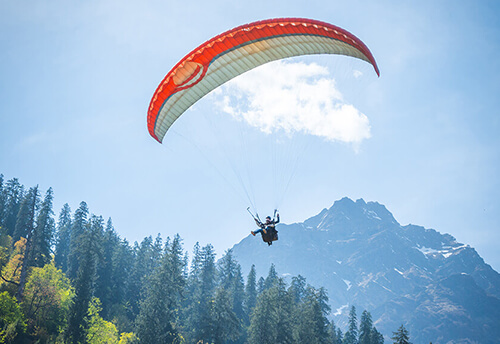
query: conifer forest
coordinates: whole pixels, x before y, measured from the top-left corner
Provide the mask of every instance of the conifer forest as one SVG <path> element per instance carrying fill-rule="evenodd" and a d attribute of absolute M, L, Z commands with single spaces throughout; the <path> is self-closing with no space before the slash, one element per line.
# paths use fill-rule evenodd
<path fill-rule="evenodd" d="M 184 249 L 180 234 L 170 238 L 147 236 L 139 243 L 132 244 L 118 235 L 111 220 L 94 214 L 85 202 L 81 202 L 76 210 L 65 204 L 56 216 L 53 206 L 53 189 L 40 190 L 38 186 L 26 188 L 15 178 L 6 181 L 0 174 L 0 266 L 1 270 L 0 293 L 0 343 L 143 343 L 148 344 L 171 343 L 238 343 L 261 344 L 271 343 L 378 344 L 384 342 L 384 338 L 373 325 L 370 312 L 364 310 L 358 318 L 356 307 L 351 306 L 348 326 L 342 330 L 332 321 L 327 290 L 311 286 L 301 275 L 283 279 L 273 264 L 267 272 L 256 272 L 254 265 L 247 276 L 242 276 L 241 268 L 229 249 L 218 260 L 212 245 L 196 245 L 190 250 Z M 403 325 L 392 337 L 395 343 L 408 343 L 409 336 Z"/>

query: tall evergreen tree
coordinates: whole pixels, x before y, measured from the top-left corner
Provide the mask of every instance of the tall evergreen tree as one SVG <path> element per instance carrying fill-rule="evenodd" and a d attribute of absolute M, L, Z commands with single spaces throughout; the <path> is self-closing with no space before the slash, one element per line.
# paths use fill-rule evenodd
<path fill-rule="evenodd" d="M 295 324 L 294 329 L 294 336 L 297 343 L 324 344 L 328 343 L 329 339 L 328 327 L 329 323 L 327 317 L 330 311 L 328 304 L 327 306 L 328 299 L 323 289 L 317 290 L 309 286 L 305 291 L 302 300 L 296 305 L 294 310 L 295 316 L 294 320 Z"/>
<path fill-rule="evenodd" d="M 36 222 L 36 226 L 33 235 L 33 245 L 31 257 L 33 266 L 42 267 L 51 261 L 51 247 L 52 245 L 55 227 L 55 222 L 53 216 L 54 215 L 52 207 L 53 201 L 53 191 L 51 187 L 47 191 L 39 211 Z"/>
<path fill-rule="evenodd" d="M 130 304 L 127 301 L 127 293 L 129 289 L 131 269 L 131 264 L 134 260 L 133 252 L 127 241 L 123 239 L 118 244 L 113 252 L 112 261 L 111 296 L 111 309 L 108 318 L 112 318 L 117 319 L 117 324 L 119 329 L 123 329 L 128 331 L 132 331 L 132 324 L 127 313 Z"/>
<path fill-rule="evenodd" d="M 230 290 L 232 284 L 235 277 L 236 269 L 237 262 L 234 260 L 231 249 L 229 249 L 218 262 L 218 267 L 219 285 L 226 290 Z"/>
<path fill-rule="evenodd" d="M 329 324 L 327 329 L 328 333 L 328 343 L 331 344 L 342 344 L 342 335 L 339 328 L 338 330 L 333 320 L 331 320 Z"/>
<path fill-rule="evenodd" d="M 394 344 L 411 344 L 409 340 L 409 331 L 405 328 L 403 324 L 398 328 L 398 330 L 394 332 L 393 331 L 393 336 L 390 338 L 392 339 Z"/>
<path fill-rule="evenodd" d="M 85 340 L 89 324 L 88 319 L 89 304 L 93 297 L 97 268 L 97 261 L 100 253 L 99 240 L 103 227 L 103 222 L 102 218 L 93 215 L 88 223 L 86 222 L 82 233 L 78 235 L 74 250 L 75 254 L 73 259 L 78 259 L 78 269 L 74 283 L 75 291 L 75 296 L 70 306 L 68 326 L 66 330 L 65 336 L 68 343 L 76 344 L 85 343 Z"/>
<path fill-rule="evenodd" d="M 3 174 L 0 174 L 0 230 L 3 228 L 6 205 L 7 198 L 4 186 L 4 178 Z M 3 234 L 7 234 L 0 231 L 0 235 Z"/>
<path fill-rule="evenodd" d="M 245 315 L 244 307 L 245 293 L 244 287 L 245 288 L 244 282 L 241 270 L 241 266 L 237 263 L 236 268 L 236 272 L 231 286 L 231 290 L 233 305 L 233 309 L 237 317 L 243 322 Z"/>
<path fill-rule="evenodd" d="M 258 281 L 257 284 L 257 292 L 259 296 L 265 289 L 265 279 L 261 276 Z"/>
<path fill-rule="evenodd" d="M 340 328 L 337 328 L 337 343 L 334 344 L 342 344 L 343 342 L 344 335 L 343 334 Z"/>
<path fill-rule="evenodd" d="M 264 289 L 268 289 L 275 285 L 278 281 L 278 275 L 276 271 L 274 263 L 273 265 L 272 263 L 268 272 L 268 276 L 266 278 L 264 282 Z"/>
<path fill-rule="evenodd" d="M 256 273 L 255 266 L 256 265 L 252 264 L 250 271 L 247 277 L 245 288 L 245 296 L 244 307 L 246 315 L 246 322 L 248 326 L 250 317 L 253 310 L 256 304 L 257 296 Z"/>
<path fill-rule="evenodd" d="M 34 231 L 35 227 L 35 221 L 37 212 L 39 205 L 39 199 L 38 186 L 37 186 L 29 189 L 29 190 L 23 198 L 20 205 L 18 214 L 17 215 L 13 235 L 13 241 L 16 242 L 22 237 L 26 238 L 31 237 Z"/>
<path fill-rule="evenodd" d="M 348 325 L 348 331 L 344 334 L 343 344 L 357 344 L 358 342 L 358 332 L 357 321 L 356 310 L 355 306 L 352 306 L 349 314 Z"/>
<path fill-rule="evenodd" d="M 17 178 L 12 179 L 7 181 L 4 188 L 5 207 L 3 215 L 2 227 L 4 227 L 7 234 L 13 236 L 15 229 L 18 215 L 20 208 L 21 203 L 24 197 L 24 188 L 19 182 Z"/>
<path fill-rule="evenodd" d="M 374 327 L 373 327 L 371 331 L 371 344 L 384 344 L 384 338 L 382 334 Z"/>
<path fill-rule="evenodd" d="M 193 298 L 196 303 L 192 320 L 191 325 L 194 331 L 193 342 L 197 342 L 201 340 L 208 341 L 212 336 L 212 326 L 213 322 L 211 316 L 211 304 L 215 295 L 216 283 L 216 276 L 215 253 L 212 245 L 209 244 L 201 249 L 201 257 L 200 286 Z"/>
<path fill-rule="evenodd" d="M 89 212 L 86 202 L 82 201 L 77 209 L 74 214 L 74 218 L 72 222 L 70 240 L 70 248 L 68 254 L 68 258 L 67 265 L 68 267 L 66 275 L 72 280 L 76 279 L 79 268 L 79 261 L 78 257 L 80 253 L 79 250 L 80 242 L 80 238 L 84 233 L 88 223 L 88 220 L 87 220 Z"/>
<path fill-rule="evenodd" d="M 238 318 L 243 320 L 244 316 L 243 306 L 244 292 L 244 285 L 241 271 L 241 267 L 232 255 L 232 250 L 228 250 L 224 256 L 218 261 L 219 273 L 219 286 L 223 288 L 226 292 L 230 294 L 233 310 Z"/>
<path fill-rule="evenodd" d="M 129 319 L 132 320 L 136 318 L 139 313 L 139 303 L 146 288 L 147 284 L 147 279 L 158 265 L 161 257 L 161 238 L 157 238 L 155 244 L 151 236 L 150 236 L 145 238 L 140 244 L 135 243 L 133 251 L 134 257 L 130 265 L 131 265 L 130 277 L 128 281 L 128 286 L 126 294 L 126 301 L 129 305 Z"/>
<path fill-rule="evenodd" d="M 373 324 L 372 318 L 370 313 L 365 310 L 364 310 L 361 316 L 360 322 L 359 335 L 359 344 L 371 344 L 372 335 L 371 335 Z"/>
<path fill-rule="evenodd" d="M 70 248 L 71 234 L 71 210 L 67 202 L 60 211 L 56 234 L 55 252 L 54 259 L 56 267 L 60 268 L 65 274 L 68 267 L 68 256 Z"/>
<path fill-rule="evenodd" d="M 113 227 L 111 218 L 109 218 L 105 229 L 101 234 L 100 239 L 102 250 L 102 256 L 100 257 L 97 269 L 97 274 L 95 290 L 95 296 L 101 301 L 102 313 L 103 318 L 107 318 L 111 309 L 114 295 L 113 294 L 113 258 L 115 250 L 119 247 L 120 240 Z"/>
<path fill-rule="evenodd" d="M 273 298 L 270 290 L 265 290 L 258 296 L 256 305 L 251 315 L 251 319 L 248 334 L 249 344 L 273 344 L 276 337 L 276 327 L 274 326 L 276 322 L 275 314 L 273 312 Z"/>
<path fill-rule="evenodd" d="M 299 304 L 302 300 L 305 295 L 306 291 L 306 280 L 303 276 L 299 275 L 292 277 L 292 279 L 291 284 L 289 288 L 289 292 L 291 295 L 292 299 L 295 304 Z"/>
<path fill-rule="evenodd" d="M 211 341 L 215 344 L 222 344 L 235 340 L 239 337 L 241 329 L 240 323 L 236 314 L 233 310 L 233 307 L 230 293 L 220 286 L 216 292 L 216 293 L 211 311 L 212 319 L 212 336 Z"/>
<path fill-rule="evenodd" d="M 286 288 L 286 283 L 279 277 L 275 284 L 270 288 L 263 291 L 257 298 L 257 304 L 252 314 L 250 326 L 248 331 L 249 344 L 261 344 L 274 343 L 283 344 L 292 342 L 292 326 L 291 315 L 293 310 L 291 300 Z"/>
<path fill-rule="evenodd" d="M 29 269 L 33 264 L 34 259 L 33 250 L 33 235 L 35 228 L 35 221 L 36 211 L 38 204 L 38 185 L 37 187 L 31 188 L 24 200 L 20 209 L 16 224 L 15 236 L 26 238 L 26 247 L 22 264 L 18 289 L 16 295 L 16 299 L 21 303 L 23 298 L 24 290 Z"/>
<path fill-rule="evenodd" d="M 180 341 L 180 335 L 176 324 L 178 315 L 177 313 L 181 302 L 182 292 L 185 284 L 184 275 L 185 261 L 183 257 L 180 237 L 177 235 L 171 243 L 167 242 L 164 253 L 159 266 L 155 270 L 153 274 L 149 279 L 148 285 L 145 291 L 145 298 L 141 303 L 139 316 L 137 318 L 137 333 L 141 343 L 150 344 L 174 343 Z"/>

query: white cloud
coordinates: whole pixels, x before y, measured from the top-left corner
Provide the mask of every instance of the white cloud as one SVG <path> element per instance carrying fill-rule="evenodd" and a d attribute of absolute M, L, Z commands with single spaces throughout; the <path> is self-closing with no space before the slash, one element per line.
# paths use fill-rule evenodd
<path fill-rule="evenodd" d="M 238 119 L 242 120 L 266 133 L 270 133 L 281 130 L 287 133 L 299 132 L 321 137 L 329 141 L 337 141 L 359 145 L 361 141 L 370 137 L 370 125 L 367 117 L 352 105 L 344 102 L 341 92 L 337 89 L 335 80 L 330 77 L 328 69 L 317 64 L 293 63 L 278 61 L 261 66 L 232 80 L 223 86 L 223 91 L 214 93 L 217 100 L 216 103 L 220 110 Z"/>

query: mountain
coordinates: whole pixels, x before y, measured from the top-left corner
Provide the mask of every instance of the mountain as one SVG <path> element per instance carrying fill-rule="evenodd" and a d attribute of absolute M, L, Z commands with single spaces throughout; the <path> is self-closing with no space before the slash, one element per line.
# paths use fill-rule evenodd
<path fill-rule="evenodd" d="M 376 328 L 388 338 L 404 322 L 414 343 L 500 343 L 500 275 L 487 264 L 471 246 L 457 242 L 451 235 L 414 225 L 401 226 L 384 206 L 376 202 L 355 201 L 344 197 L 327 209 L 301 223 L 278 225 L 279 241 L 269 247 L 257 237 L 249 236 L 233 247 L 233 252 L 246 276 L 254 263 L 259 275 L 266 275 L 272 263 L 283 276 L 303 275 L 312 286 L 327 288 L 334 319 L 342 328 L 351 305 L 355 305 L 359 313 L 365 309 L 371 312 Z"/>

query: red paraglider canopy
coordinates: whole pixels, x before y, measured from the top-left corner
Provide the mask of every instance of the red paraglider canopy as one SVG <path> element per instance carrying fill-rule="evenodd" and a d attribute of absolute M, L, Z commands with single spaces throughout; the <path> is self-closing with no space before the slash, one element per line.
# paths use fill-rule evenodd
<path fill-rule="evenodd" d="M 289 57 L 312 54 L 335 54 L 351 56 L 364 60 L 371 64 L 379 76 L 379 69 L 368 47 L 357 37 L 345 30 L 331 24 L 310 19 L 292 18 L 281 18 L 265 20 L 239 26 L 223 33 L 205 42 L 188 54 L 175 65 L 160 83 L 151 100 L 147 119 L 149 132 L 157 141 L 161 142 L 165 134 L 176 119 L 197 101 L 212 90 L 233 78 L 251 69 L 268 62 Z"/>

